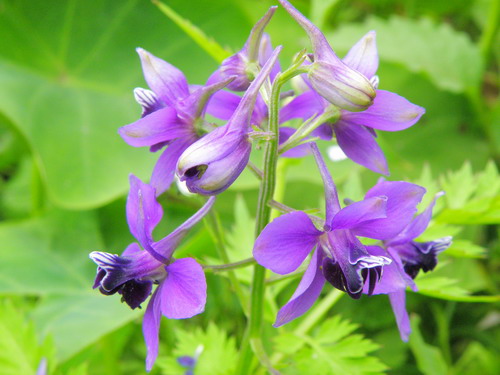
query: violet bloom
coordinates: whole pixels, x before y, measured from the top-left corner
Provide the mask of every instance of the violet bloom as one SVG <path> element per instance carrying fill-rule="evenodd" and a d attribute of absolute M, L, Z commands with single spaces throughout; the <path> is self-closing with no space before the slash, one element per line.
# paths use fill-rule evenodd
<path fill-rule="evenodd" d="M 139 307 L 150 295 L 154 284 L 159 284 L 149 302 L 143 321 L 143 331 L 147 349 L 146 370 L 151 370 L 158 353 L 158 338 L 161 314 L 171 319 L 186 319 L 203 312 L 206 301 L 206 282 L 202 267 L 193 258 L 172 259 L 172 255 L 180 241 L 195 224 L 203 218 L 211 208 L 215 199 L 211 197 L 201 209 L 167 236 L 159 241 L 154 243 L 152 232 L 163 216 L 162 206 L 155 200 L 155 189 L 131 174 L 130 181 L 131 187 L 127 202 L 127 219 L 130 230 L 139 243 L 131 243 L 121 256 L 103 252 L 91 252 L 90 257 L 98 266 L 94 287 L 107 295 L 118 293 L 122 295 L 122 301 L 126 302 L 132 309 Z"/>
<path fill-rule="evenodd" d="M 425 109 L 410 102 L 404 98 L 392 92 L 376 89 L 377 94 L 371 106 L 362 112 L 352 112 L 348 110 L 341 110 L 337 122 L 329 122 L 316 129 L 322 139 L 331 138 L 334 132 L 339 146 L 350 159 L 375 172 L 387 175 L 389 174 L 386 160 L 382 150 L 377 144 L 375 130 L 394 131 L 404 130 L 414 125 L 425 112 Z M 378 81 L 376 74 L 379 62 L 374 31 L 370 31 L 357 42 L 342 60 L 346 65 L 360 72 L 372 81 Z M 330 104 L 312 89 L 298 96 L 282 109 L 285 113 L 289 113 L 288 118 L 301 118 L 305 120 L 315 115 L 320 114 L 327 110 Z M 307 80 L 306 84 L 311 85 Z"/>
<path fill-rule="evenodd" d="M 318 230 L 311 219 L 304 212 L 298 211 L 282 215 L 266 226 L 257 239 L 253 250 L 256 261 L 263 266 L 279 274 L 286 274 L 296 270 L 312 250 L 314 251 L 308 267 L 297 289 L 287 304 L 280 309 L 274 326 L 280 326 L 298 317 L 307 311 L 319 296 L 323 287 L 325 279 L 335 287 L 347 293 L 353 298 L 359 298 L 366 284 L 370 295 L 382 275 L 382 268 L 391 263 L 387 256 L 372 255 L 356 236 L 360 236 L 383 240 L 396 236 L 410 222 L 425 191 L 422 187 L 410 183 L 381 181 L 369 190 L 362 201 L 353 203 L 341 209 L 335 186 L 316 145 L 312 143 L 312 150 L 324 181 L 326 204 L 326 218 L 323 230 Z"/>
<path fill-rule="evenodd" d="M 384 268 L 384 274 L 373 290 L 372 294 L 388 294 L 402 340 L 407 341 L 411 332 L 411 328 L 408 313 L 405 306 L 406 302 L 405 290 L 408 286 L 414 291 L 418 290 L 413 280 L 421 269 L 425 272 L 433 270 L 437 264 L 437 255 L 451 245 L 452 237 L 445 237 L 434 241 L 422 243 L 413 241 L 425 231 L 432 217 L 432 211 L 437 198 L 444 193 L 439 193 L 425 210 L 406 226 L 400 234 L 384 241 L 385 250 L 377 246 L 368 247 L 369 254 L 388 256 L 393 262 Z M 364 293 L 368 292 L 365 287 Z"/>
<path fill-rule="evenodd" d="M 207 82 L 208 84 L 223 80 L 231 77 L 235 77 L 234 81 L 228 84 L 229 89 L 235 91 L 243 91 L 247 90 L 255 76 L 259 68 L 265 65 L 272 53 L 272 49 L 269 36 L 263 32 L 278 7 L 272 6 L 260 20 L 254 25 L 246 42 L 240 51 L 224 60 L 218 70 L 211 76 Z M 271 78 L 274 78 L 280 69 L 277 63 L 271 71 Z"/>
<path fill-rule="evenodd" d="M 331 103 L 341 108 L 352 111 L 363 111 L 371 105 L 376 94 L 373 85 L 366 76 L 359 71 L 352 68 L 337 57 L 325 37 L 317 27 L 305 17 L 286 0 L 278 0 L 287 11 L 299 24 L 307 33 L 312 43 L 314 55 L 314 60 L 308 73 L 308 77 L 315 91 Z"/>
<path fill-rule="evenodd" d="M 225 125 L 217 128 L 187 148 L 179 158 L 177 166 L 177 173 L 181 181 L 186 181 L 187 188 L 192 192 L 207 195 L 215 195 L 227 189 L 241 173 L 247 164 L 250 156 L 251 144 L 248 135 L 251 115 L 259 89 L 267 78 L 278 57 L 281 47 L 278 47 L 247 90 L 233 114 Z"/>
<path fill-rule="evenodd" d="M 172 182 L 175 174 L 175 167 L 179 157 L 185 149 L 203 135 L 203 117 L 206 104 L 212 94 L 224 87 L 234 79 L 234 77 L 227 77 L 220 81 L 211 83 L 201 87 L 189 87 L 186 79 L 183 73 L 172 65 L 142 49 L 138 48 L 145 79 L 151 90 L 136 88 L 134 94 L 137 101 L 143 108 L 141 119 L 119 129 L 119 133 L 128 144 L 135 147 L 149 146 L 152 153 L 168 146 L 158 160 L 152 173 L 151 184 L 159 195 L 168 189 Z"/>

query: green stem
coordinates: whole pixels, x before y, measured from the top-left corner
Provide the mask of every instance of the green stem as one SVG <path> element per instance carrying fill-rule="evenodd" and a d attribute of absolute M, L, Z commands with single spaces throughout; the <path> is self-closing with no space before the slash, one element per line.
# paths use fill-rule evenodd
<path fill-rule="evenodd" d="M 488 19 L 486 24 L 481 35 L 479 43 L 481 55 L 483 59 L 483 63 L 485 67 L 487 66 L 491 52 L 491 48 L 494 42 L 495 38 L 496 32 L 499 26 L 500 4 L 500 0 L 491 0 L 490 5 L 488 12 Z"/>
<path fill-rule="evenodd" d="M 216 245 L 219 255 L 221 259 L 226 265 L 230 264 L 230 260 L 226 250 L 224 237 L 223 236 L 223 231 L 221 227 L 220 221 L 215 211 L 212 209 L 206 218 L 206 222 L 208 223 L 209 231 Z M 228 269 L 228 277 L 233 288 L 237 296 L 244 313 L 248 317 L 248 307 L 246 303 L 246 299 L 244 293 L 233 269 Z M 244 266 L 248 264 L 248 260 L 236 263 L 241 263 L 246 262 L 242 265 Z M 210 266 L 205 268 L 210 268 L 215 269 L 217 266 Z M 253 258 L 250 259 L 253 261 Z"/>
<path fill-rule="evenodd" d="M 255 234 L 256 238 L 269 222 L 271 217 L 271 208 L 267 203 L 273 199 L 276 183 L 276 177 L 278 154 L 279 115 L 280 93 L 282 86 L 293 77 L 307 71 L 307 67 L 301 67 L 305 55 L 297 59 L 291 67 L 276 77 L 272 85 L 269 103 L 269 131 L 276 136 L 268 140 L 264 152 L 264 163 L 263 176 L 259 193 L 256 218 Z M 268 367 L 269 360 L 261 342 L 265 292 L 265 283 L 266 269 L 259 265 L 255 265 L 251 287 L 250 314 L 247 323 L 247 329 L 243 338 L 236 374 L 247 375 L 251 373 L 254 351 L 260 361 L 271 372 L 275 371 Z"/>
<path fill-rule="evenodd" d="M 255 263 L 255 259 L 252 257 L 253 258 L 249 258 L 236 262 L 219 265 L 202 265 L 203 269 L 207 270 L 211 270 L 214 272 L 228 271 L 249 266 Z"/>

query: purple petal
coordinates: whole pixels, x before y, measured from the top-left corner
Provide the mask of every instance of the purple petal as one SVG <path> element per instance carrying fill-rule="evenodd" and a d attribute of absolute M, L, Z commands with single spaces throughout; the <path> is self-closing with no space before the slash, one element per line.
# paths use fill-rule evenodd
<path fill-rule="evenodd" d="M 367 192 L 364 199 L 379 196 L 385 196 L 388 198 L 387 203 L 387 218 L 378 219 L 363 223 L 352 229 L 356 234 L 362 236 L 381 240 L 393 238 L 398 234 L 409 224 L 417 210 L 416 207 L 425 193 L 425 189 L 417 185 L 405 182 L 395 182 L 381 181 Z"/>
<path fill-rule="evenodd" d="M 324 184 L 325 195 L 326 215 L 326 223 L 330 223 L 332 221 L 333 217 L 340 209 L 340 205 L 337 192 L 336 187 L 329 172 L 318 148 L 315 143 L 311 143 L 310 147 L 312 151 L 317 165 L 320 171 L 321 176 Z"/>
<path fill-rule="evenodd" d="M 416 216 L 414 220 L 398 235 L 389 243 L 392 245 L 400 244 L 411 241 L 419 236 L 424 232 L 428 225 L 432 217 L 432 212 L 435 205 L 437 199 L 445 193 L 441 192 L 436 194 L 433 200 L 425 210 L 421 214 Z"/>
<path fill-rule="evenodd" d="M 414 291 L 418 290 L 413 280 L 406 273 L 400 257 L 393 251 L 387 251 L 378 246 L 367 246 L 366 249 L 370 255 L 390 257 L 391 263 L 384 266 L 382 275 L 380 280 L 376 285 L 372 293 L 373 295 L 382 294 L 388 294 L 402 290 L 404 291 L 407 287 L 411 287 Z M 363 293 L 368 294 L 368 292 L 366 284 Z"/>
<path fill-rule="evenodd" d="M 127 201 L 126 212 L 128 225 L 133 236 L 137 239 L 144 249 L 148 250 L 152 241 L 152 232 L 163 216 L 163 210 L 161 206 L 156 200 L 155 189 L 149 185 L 144 183 L 134 175 L 130 175 L 130 190 Z"/>
<path fill-rule="evenodd" d="M 140 104 L 142 108 L 142 112 L 141 117 L 144 117 L 166 106 L 162 102 L 153 91 L 141 88 L 135 88 L 134 91 L 134 97 L 136 101 Z"/>
<path fill-rule="evenodd" d="M 143 333 L 147 350 L 146 369 L 149 372 L 152 368 L 158 354 L 159 336 L 160 321 L 161 317 L 160 301 L 158 289 L 153 294 L 149 302 L 143 320 Z"/>
<path fill-rule="evenodd" d="M 136 48 L 140 58 L 145 79 L 149 86 L 161 100 L 170 106 L 175 106 L 175 103 L 180 99 L 187 97 L 189 94 L 188 84 L 184 75 L 179 69 L 159 58 L 141 48 Z"/>
<path fill-rule="evenodd" d="M 207 287 L 204 273 L 202 268 L 193 258 L 183 258 L 178 260 L 166 267 L 167 273 L 166 279 L 161 283 L 160 288 L 161 308 L 162 314 L 171 319 L 182 319 L 189 318 L 204 311 L 206 300 L 206 295 Z"/>
<path fill-rule="evenodd" d="M 119 133 L 126 143 L 135 147 L 150 146 L 169 141 L 181 137 L 190 137 L 193 133 L 193 128 L 178 118 L 175 109 L 170 107 L 166 107 L 152 113 L 135 122 L 119 128 Z"/>
<path fill-rule="evenodd" d="M 370 80 L 375 74 L 378 68 L 379 61 L 376 43 L 376 35 L 375 31 L 370 31 L 365 35 L 353 46 L 342 60 L 349 67 L 356 70 L 364 75 Z"/>
<path fill-rule="evenodd" d="M 377 90 L 377 94 L 372 105 L 362 112 L 351 112 L 343 111 L 341 117 L 343 121 L 352 124 L 361 125 L 376 129 L 388 131 L 399 131 L 410 127 L 416 123 L 425 112 L 424 108 L 413 104 L 404 98 L 392 92 L 381 90 Z"/>
<path fill-rule="evenodd" d="M 310 219 L 304 212 L 296 211 L 278 217 L 265 227 L 256 240 L 254 245 L 253 254 L 257 262 L 261 265 L 279 274 L 287 274 L 297 269 L 318 242 L 318 237 L 323 233 L 317 230 Z"/>
<path fill-rule="evenodd" d="M 350 124 L 342 120 L 334 124 L 333 128 L 339 145 L 346 155 L 355 162 L 375 172 L 387 175 L 389 174 L 386 160 L 384 155 L 371 133 L 365 127 L 351 124 Z"/>
<path fill-rule="evenodd" d="M 324 110 L 326 101 L 315 92 L 311 90 L 301 94 L 297 96 L 291 101 L 280 109 L 279 118 L 280 123 L 283 123 L 292 119 L 299 118 L 306 120 L 310 118 L 315 115 L 320 114 Z"/>
<path fill-rule="evenodd" d="M 390 302 L 395 316 L 401 339 L 406 342 L 408 341 L 411 332 L 411 328 L 408 313 L 406 309 L 406 296 L 404 290 L 399 290 L 399 291 L 391 293 L 389 295 Z"/>
<path fill-rule="evenodd" d="M 263 33 L 259 48 L 259 64 L 263 67 L 272 55 L 273 50 L 271 42 L 270 37 L 267 33 Z M 270 75 L 271 82 L 273 82 L 276 76 L 281 70 L 279 61 L 273 66 L 271 71 L 269 77 Z"/>
<path fill-rule="evenodd" d="M 179 243 L 193 226 L 197 224 L 210 210 L 215 202 L 215 197 L 210 197 L 204 205 L 193 215 L 173 231 L 166 237 L 152 245 L 155 251 L 166 259 L 170 259 L 171 255 L 178 245 Z"/>
<path fill-rule="evenodd" d="M 168 190 L 174 178 L 177 163 L 180 156 L 184 151 L 188 147 L 197 139 L 195 137 L 183 138 L 175 140 L 169 144 L 166 150 L 162 153 L 155 166 L 152 175 L 150 185 L 155 188 L 157 197 Z"/>
<path fill-rule="evenodd" d="M 211 115 L 219 119 L 226 121 L 230 119 L 242 98 L 236 94 L 230 92 L 224 91 L 219 91 L 214 93 L 208 103 L 206 109 L 206 113 Z"/>
<path fill-rule="evenodd" d="M 353 203 L 340 210 L 333 218 L 331 224 L 329 222 L 331 230 L 338 229 L 346 229 L 354 227 L 364 222 L 375 219 L 386 218 L 386 207 L 387 197 L 372 197 L 374 198 L 369 198 L 362 201 Z"/>
<path fill-rule="evenodd" d="M 275 322 L 272 326 L 278 327 L 287 323 L 302 315 L 312 306 L 319 296 L 323 287 L 325 280 L 322 274 L 321 268 L 322 260 L 322 251 L 319 249 L 315 251 L 298 287 L 290 299 L 279 311 Z"/>

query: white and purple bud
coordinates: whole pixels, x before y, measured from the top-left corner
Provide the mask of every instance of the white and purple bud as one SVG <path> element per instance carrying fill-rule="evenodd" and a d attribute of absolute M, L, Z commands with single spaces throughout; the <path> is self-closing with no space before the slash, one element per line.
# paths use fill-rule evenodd
<path fill-rule="evenodd" d="M 363 111 L 371 105 L 376 95 L 375 89 L 369 79 L 359 71 L 351 68 L 339 59 L 320 30 L 305 17 L 286 0 L 279 0 L 282 5 L 307 33 L 312 43 L 314 55 L 314 60 L 308 72 L 308 77 L 314 90 L 329 102 L 343 109 L 353 112 Z"/>
<path fill-rule="evenodd" d="M 263 66 L 269 57 L 270 45 L 269 37 L 263 33 L 264 29 L 267 25 L 277 8 L 276 6 L 272 6 L 260 20 L 255 24 L 250 33 L 249 37 L 244 46 L 239 52 L 229 57 L 222 62 L 218 72 L 221 78 L 225 78 L 235 76 L 235 80 L 227 86 L 230 90 L 237 91 L 246 91 L 254 79 L 259 66 Z"/>
<path fill-rule="evenodd" d="M 248 89 L 231 117 L 225 125 L 214 130 L 187 148 L 180 157 L 177 166 L 177 174 L 181 181 L 185 181 L 190 192 L 206 195 L 215 195 L 227 189 L 241 173 L 247 164 L 250 156 L 251 148 L 251 143 L 248 136 L 251 115 L 254 107 L 257 95 L 261 86 L 268 77 L 282 48 L 278 46 Z"/>

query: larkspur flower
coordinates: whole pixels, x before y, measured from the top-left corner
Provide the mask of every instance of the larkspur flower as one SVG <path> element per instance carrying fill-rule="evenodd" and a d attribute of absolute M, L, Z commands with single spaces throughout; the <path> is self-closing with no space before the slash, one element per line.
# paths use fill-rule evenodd
<path fill-rule="evenodd" d="M 306 32 L 311 40 L 314 55 L 313 60 L 307 75 L 315 91 L 329 102 L 343 109 L 354 111 L 363 111 L 371 105 L 376 94 L 373 85 L 367 77 L 361 72 L 352 68 L 347 64 L 337 57 L 325 37 L 317 27 L 305 17 L 286 0 L 278 0 L 281 4 Z"/>
<path fill-rule="evenodd" d="M 368 248 L 369 254 L 388 256 L 393 262 L 384 268 L 384 273 L 380 281 L 375 287 L 372 294 L 388 294 L 402 340 L 407 342 L 411 329 L 408 313 L 405 306 L 406 302 L 405 290 L 409 286 L 413 291 L 417 291 L 417 287 L 413 280 L 417 275 L 420 269 L 426 272 L 433 270 L 437 264 L 437 255 L 451 245 L 451 236 L 424 243 L 413 241 L 425 231 L 431 219 L 434 206 L 437 198 L 443 194 L 442 192 L 437 194 L 429 206 L 420 214 L 415 217 L 398 235 L 383 242 L 384 249 L 375 245 Z M 368 292 L 365 287 L 364 293 Z"/>
<path fill-rule="evenodd" d="M 151 179 L 151 184 L 159 195 L 168 189 L 172 182 L 175 174 L 175 167 L 179 157 L 185 149 L 203 135 L 203 118 L 206 105 L 212 94 L 229 84 L 236 77 L 227 77 L 203 86 L 189 86 L 183 73 L 174 66 L 138 47 L 137 51 L 140 57 L 145 79 L 151 90 L 136 88 L 134 92 L 136 100 L 142 107 L 142 118 L 119 129 L 119 133 L 128 144 L 135 147 L 141 147 L 148 146 L 153 153 L 167 146 L 159 158 L 154 168 Z"/>
<path fill-rule="evenodd" d="M 204 137 L 187 148 L 179 158 L 177 166 L 177 173 L 181 181 L 186 181 L 189 191 L 205 195 L 215 195 L 227 189 L 241 173 L 247 164 L 250 156 L 251 144 L 248 135 L 251 115 L 259 89 L 267 78 L 278 57 L 281 47 L 277 47 L 246 92 L 231 117 L 226 124 L 217 128 Z"/>
<path fill-rule="evenodd" d="M 260 67 L 263 67 L 272 54 L 272 48 L 269 36 L 263 32 L 265 28 L 274 14 L 277 8 L 276 6 L 272 6 L 260 20 L 254 25 L 246 42 L 240 51 L 224 60 L 219 68 L 212 75 L 207 82 L 208 84 L 217 82 L 232 77 L 236 78 L 226 86 L 232 91 L 243 91 L 247 90 L 258 71 Z M 276 76 L 280 69 L 277 63 L 272 69 L 270 75 L 272 79 Z"/>
<path fill-rule="evenodd" d="M 206 301 L 206 282 L 202 267 L 192 258 L 173 259 L 172 255 L 181 240 L 193 226 L 203 218 L 212 207 L 215 198 L 211 197 L 201 209 L 167 236 L 156 243 L 153 239 L 152 232 L 163 216 L 162 206 L 155 199 L 155 189 L 141 181 L 136 176 L 130 176 L 131 187 L 127 202 L 127 220 L 131 232 L 138 242 L 128 246 L 121 256 L 103 252 L 91 252 L 90 257 L 98 266 L 94 287 L 107 295 L 118 293 L 122 295 L 122 301 L 126 302 L 132 309 L 139 307 L 150 295 L 154 284 L 159 284 L 149 300 L 143 322 L 143 331 L 147 349 L 146 370 L 151 370 L 158 352 L 158 338 L 161 314 L 171 319 L 186 319 L 203 312 Z"/>
<path fill-rule="evenodd" d="M 372 293 L 382 274 L 382 268 L 390 264 L 390 259 L 385 256 L 371 255 L 356 236 L 361 236 L 382 240 L 394 237 L 410 222 L 425 191 L 422 187 L 410 183 L 381 181 L 369 190 L 362 201 L 353 203 L 341 209 L 335 186 L 316 145 L 312 144 L 312 150 L 324 181 L 326 204 L 326 217 L 323 230 L 318 230 L 311 219 L 303 212 L 297 211 L 280 216 L 265 227 L 255 242 L 253 253 L 256 260 L 259 264 L 279 274 L 287 274 L 297 269 L 310 252 L 314 250 L 311 260 L 297 289 L 287 304 L 280 309 L 274 326 L 279 326 L 289 322 L 306 312 L 319 296 L 326 280 L 335 287 L 347 293 L 353 298 L 359 298 L 363 291 L 364 286 L 368 284 L 368 294 Z"/>
<path fill-rule="evenodd" d="M 377 144 L 375 130 L 392 131 L 399 131 L 414 126 L 425 112 L 425 109 L 410 102 L 404 98 L 392 92 L 376 89 L 377 94 L 371 106 L 362 112 L 352 112 L 343 108 L 334 122 L 328 122 L 316 129 L 318 135 L 323 139 L 331 139 L 334 133 L 340 147 L 351 160 L 375 172 L 387 175 L 389 174 L 386 160 L 382 150 Z M 375 74 L 378 68 L 378 57 L 375 31 L 370 31 L 357 42 L 342 60 L 346 65 L 361 72 L 372 81 L 379 81 Z M 330 104 L 312 89 L 295 98 L 282 109 L 291 115 L 287 118 L 301 118 L 305 120 L 316 115 L 320 115 L 329 108 Z M 305 78 L 305 84 L 311 86 L 310 82 Z"/>

